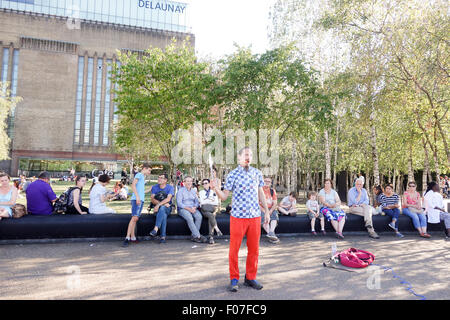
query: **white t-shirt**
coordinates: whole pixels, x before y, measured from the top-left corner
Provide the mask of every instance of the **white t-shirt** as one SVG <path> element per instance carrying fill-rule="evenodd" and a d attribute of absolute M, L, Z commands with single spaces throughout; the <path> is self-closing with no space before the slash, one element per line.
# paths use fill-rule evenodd
<path fill-rule="evenodd" d="M 128 189 L 124 187 L 120 190 L 119 194 L 121 197 L 126 198 L 128 197 Z"/>
<path fill-rule="evenodd" d="M 431 223 L 440 223 L 440 211 L 436 209 L 434 209 L 435 207 L 444 208 L 443 199 L 442 195 L 438 192 L 431 191 L 427 192 L 424 198 L 425 210 L 428 216 L 428 222 Z"/>
<path fill-rule="evenodd" d="M 115 213 L 115 211 L 114 210 L 107 207 L 105 202 L 101 202 L 101 198 L 102 194 L 103 196 L 107 194 L 107 189 L 99 183 L 97 183 L 92 189 L 90 193 L 89 213 L 93 214 L 102 214 Z"/>
<path fill-rule="evenodd" d="M 292 203 L 290 200 L 290 198 L 289 196 L 285 196 L 280 203 L 280 205 L 282 204 L 284 206 L 288 207 L 287 209 L 289 210 L 296 207 L 296 201 L 295 199 Z"/>
<path fill-rule="evenodd" d="M 208 204 L 217 206 L 218 204 L 218 197 L 214 191 L 210 189 L 209 195 L 207 199 L 206 194 L 206 190 L 201 190 L 199 193 L 199 201 L 200 205 Z"/>

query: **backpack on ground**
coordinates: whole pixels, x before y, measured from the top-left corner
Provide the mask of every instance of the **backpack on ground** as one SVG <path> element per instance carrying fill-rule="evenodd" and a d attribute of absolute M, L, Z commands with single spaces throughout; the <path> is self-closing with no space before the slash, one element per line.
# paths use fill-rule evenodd
<path fill-rule="evenodd" d="M 59 196 L 55 202 L 53 208 L 53 213 L 56 214 L 64 214 L 68 210 L 70 195 L 75 189 L 80 189 L 77 187 L 71 187 Z"/>
<path fill-rule="evenodd" d="M 336 257 L 338 258 L 340 263 L 344 266 L 354 268 L 364 268 L 370 265 L 374 261 L 375 257 L 373 254 L 367 251 L 357 249 L 353 248 L 350 248 L 337 254 Z"/>

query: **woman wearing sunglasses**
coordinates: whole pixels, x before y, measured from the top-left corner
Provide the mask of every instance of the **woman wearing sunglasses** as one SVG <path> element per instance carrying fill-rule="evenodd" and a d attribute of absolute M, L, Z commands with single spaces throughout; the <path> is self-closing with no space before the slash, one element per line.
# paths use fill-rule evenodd
<path fill-rule="evenodd" d="M 218 236 L 222 236 L 222 233 L 218 227 L 217 222 L 215 217 L 216 215 L 218 204 L 218 197 L 216 193 L 210 188 L 210 179 L 203 179 L 202 183 L 203 189 L 199 193 L 199 201 L 202 213 L 204 217 L 208 219 L 209 227 L 209 237 L 208 241 L 210 244 L 214 244 L 214 232 L 215 230 Z"/>
<path fill-rule="evenodd" d="M 403 195 L 402 200 L 402 213 L 407 216 L 411 218 L 414 226 L 418 231 L 421 237 L 428 238 L 432 237 L 427 233 L 427 220 L 426 216 L 422 207 L 422 200 L 420 194 L 416 190 L 416 183 L 412 181 L 408 183 L 408 188 Z"/>

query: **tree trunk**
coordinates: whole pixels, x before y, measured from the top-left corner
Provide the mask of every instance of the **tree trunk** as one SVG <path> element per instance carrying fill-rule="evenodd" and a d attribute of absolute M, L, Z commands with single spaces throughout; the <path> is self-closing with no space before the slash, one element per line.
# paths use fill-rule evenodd
<path fill-rule="evenodd" d="M 325 144 L 325 178 L 327 179 L 331 179 L 331 164 L 330 147 L 328 130 L 325 130 L 324 132 Z"/>
<path fill-rule="evenodd" d="M 286 170 L 285 174 L 286 178 L 286 187 L 287 193 L 288 195 L 291 191 L 291 169 L 289 164 L 286 165 Z"/>
<path fill-rule="evenodd" d="M 408 166 L 408 182 L 413 181 L 415 181 L 414 174 L 413 166 L 412 161 L 413 163 L 412 156 L 412 146 L 410 143 L 409 149 Z"/>
<path fill-rule="evenodd" d="M 404 177 L 401 173 L 398 177 L 397 182 L 397 194 L 401 195 L 402 193 L 403 195 L 403 181 Z"/>
<path fill-rule="evenodd" d="M 291 173 L 291 188 L 290 192 L 293 191 L 297 192 L 297 160 L 298 162 L 297 153 L 297 145 L 295 140 L 292 140 L 292 144 L 291 163 L 291 169 L 292 169 L 290 173 Z"/>
<path fill-rule="evenodd" d="M 376 185 L 380 184 L 379 174 L 380 176 L 379 170 L 378 155 L 376 137 L 376 129 L 375 125 L 373 121 L 374 114 L 373 111 L 371 116 L 372 120 L 371 133 L 372 155 L 373 160 L 374 180 L 375 178 L 374 184 Z"/>
<path fill-rule="evenodd" d="M 423 195 L 424 195 L 427 188 L 427 185 L 428 181 L 432 181 L 430 172 L 429 163 L 429 158 L 428 151 L 425 139 L 422 136 L 422 142 L 424 149 L 424 156 L 425 154 L 424 161 L 424 169 L 422 179 L 422 187 Z M 427 182 L 427 178 L 428 176 L 428 180 Z"/>
<path fill-rule="evenodd" d="M 436 127 L 435 126 L 434 135 L 434 140 L 433 157 L 435 167 L 436 175 L 436 179 L 435 181 L 439 184 L 440 171 L 438 158 L 437 151 L 436 131 Z"/>
<path fill-rule="evenodd" d="M 336 166 L 337 168 L 338 150 L 339 137 L 340 125 L 340 119 L 338 116 L 337 121 L 337 127 L 336 134 L 334 159 L 333 174 L 333 181 L 336 182 L 337 177 Z"/>
<path fill-rule="evenodd" d="M 398 169 L 394 169 L 393 176 L 392 187 L 393 185 L 394 191 L 395 193 L 396 184 L 397 170 Z"/>
<path fill-rule="evenodd" d="M 306 162 L 306 191 L 307 193 L 310 189 L 311 183 L 311 177 L 310 160 L 308 156 L 307 155 Z"/>

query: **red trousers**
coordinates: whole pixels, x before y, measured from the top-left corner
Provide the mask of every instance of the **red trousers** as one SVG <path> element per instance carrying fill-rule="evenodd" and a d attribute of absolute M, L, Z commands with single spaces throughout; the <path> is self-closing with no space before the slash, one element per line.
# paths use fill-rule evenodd
<path fill-rule="evenodd" d="M 259 246 L 261 231 L 261 217 L 248 219 L 244 218 L 235 218 L 231 216 L 230 219 L 230 237 L 229 260 L 230 279 L 239 279 L 239 268 L 238 264 L 239 260 L 238 255 L 244 235 L 247 235 L 247 249 L 246 272 L 247 280 L 255 280 L 258 266 Z"/>

